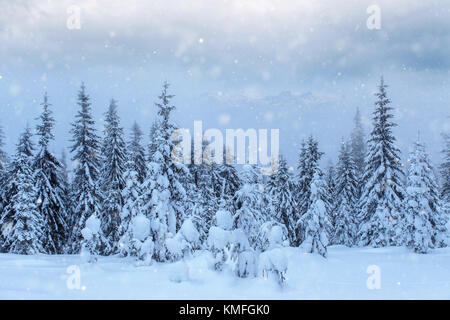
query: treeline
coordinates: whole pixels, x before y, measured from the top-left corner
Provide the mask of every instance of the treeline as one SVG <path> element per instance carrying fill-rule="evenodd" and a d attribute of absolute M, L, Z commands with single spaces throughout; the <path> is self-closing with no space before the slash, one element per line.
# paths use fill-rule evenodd
<path fill-rule="evenodd" d="M 99 135 L 92 115 L 91 102 L 83 84 L 78 93 L 78 110 L 71 128 L 71 159 L 74 165 L 72 174 L 68 173 L 65 154 L 58 158 L 48 150 L 53 138 L 54 121 L 50 102 L 45 94 L 34 134 L 28 125 L 19 138 L 15 154 L 10 159 L 2 149 L 4 136 L 0 134 L 0 244 L 1 252 L 24 254 L 71 254 L 86 253 L 92 260 L 98 255 L 114 255 L 132 256 L 144 263 L 178 260 L 198 249 L 208 249 L 215 255 L 217 270 L 230 259 L 236 262 L 237 273 L 243 277 L 247 274 L 257 253 L 273 251 L 282 246 L 303 246 L 307 251 L 327 255 L 327 246 L 334 244 L 349 246 L 406 246 L 421 254 L 446 245 L 449 234 L 446 227 L 449 212 L 450 168 L 450 138 L 445 136 L 444 162 L 440 167 L 441 176 L 437 177 L 423 143 L 418 138 L 404 166 L 393 131 L 395 124 L 385 85 L 382 79 L 376 95 L 372 130 L 366 139 L 358 111 L 355 117 L 355 127 L 348 141 L 342 141 L 337 164 L 322 170 L 318 165 L 323 154 L 319 149 L 318 142 L 311 136 L 302 143 L 296 170 L 289 166 L 283 156 L 278 159 L 277 169 L 269 176 L 262 175 L 258 165 L 244 165 L 241 171 L 227 162 L 184 165 L 174 162 L 171 153 L 175 145 L 170 136 L 177 128 L 171 120 L 171 114 L 174 109 L 166 82 L 156 104 L 157 116 L 150 129 L 150 143 L 145 147 L 142 142 L 144 134 L 135 122 L 127 139 L 121 125 L 116 101 L 112 99 L 105 115 L 103 134 Z M 280 260 L 262 254 L 267 270 L 279 268 Z"/>

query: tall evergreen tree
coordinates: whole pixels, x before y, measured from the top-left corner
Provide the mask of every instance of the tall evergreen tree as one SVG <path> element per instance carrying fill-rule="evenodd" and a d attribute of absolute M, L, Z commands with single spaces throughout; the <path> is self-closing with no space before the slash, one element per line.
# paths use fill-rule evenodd
<path fill-rule="evenodd" d="M 100 218 L 101 202 L 100 192 L 98 184 L 99 172 L 99 138 L 96 133 L 94 120 L 91 113 L 91 105 L 89 97 L 86 92 L 83 83 L 78 94 L 78 104 L 80 109 L 76 115 L 75 121 L 72 125 L 71 132 L 73 136 L 72 140 L 73 144 L 71 148 L 73 155 L 72 160 L 76 165 L 74 170 L 72 202 L 73 206 L 71 210 L 72 217 L 71 246 L 73 253 L 79 253 L 81 248 L 81 242 L 83 238 L 81 232 L 85 227 L 86 221 L 89 217 L 93 216 L 98 219 Z"/>
<path fill-rule="evenodd" d="M 3 209 L 6 204 L 6 195 L 7 173 L 7 155 L 5 151 L 3 149 L 5 144 L 4 143 L 5 136 L 4 135 L 2 126 L 0 126 L 0 218 L 2 213 Z M 1 247 L 1 235 L 0 237 L 0 249 Z M 0 229 L 1 231 L 1 227 L 0 225 Z"/>
<path fill-rule="evenodd" d="M 402 244 L 402 203 L 404 196 L 402 185 L 403 172 L 400 160 L 400 151 L 395 145 L 395 138 L 391 129 L 397 125 L 392 120 L 392 112 L 393 108 L 389 105 L 391 101 L 387 98 L 386 87 L 382 78 L 376 95 L 375 110 L 373 114 L 373 128 L 368 141 L 369 149 L 366 161 L 366 166 L 364 178 L 365 186 L 361 202 L 359 241 L 360 245 L 368 245 L 376 247 Z"/>
<path fill-rule="evenodd" d="M 193 159 L 196 155 L 192 152 L 191 154 L 192 162 L 189 166 L 192 187 L 187 189 L 189 201 L 189 209 L 190 215 L 199 233 L 201 243 L 205 243 L 209 229 L 213 224 L 213 219 L 219 208 L 221 192 L 223 185 L 223 179 L 220 174 L 220 165 L 214 162 L 213 157 L 206 156 L 205 150 L 209 146 L 206 140 L 202 142 L 202 148 L 201 159 Z M 233 202 L 229 201 L 228 204 L 231 206 Z"/>
<path fill-rule="evenodd" d="M 299 217 L 306 213 L 310 204 L 310 192 L 311 182 L 316 171 L 319 170 L 318 164 L 323 153 L 319 151 L 318 143 L 311 135 L 307 140 L 302 142 L 301 150 L 299 158 L 297 182 L 297 195 L 298 213 Z M 304 230 L 301 229 L 301 225 L 299 225 L 300 228 L 296 230 L 296 241 L 295 245 L 300 245 L 305 238 Z"/>
<path fill-rule="evenodd" d="M 342 244 L 348 246 L 352 246 L 356 237 L 357 227 L 356 219 L 358 198 L 358 184 L 356 172 L 356 167 L 351 156 L 352 151 L 349 144 L 342 142 L 337 169 L 337 183 L 335 196 L 336 200 L 336 213 L 333 240 L 333 244 Z"/>
<path fill-rule="evenodd" d="M 296 187 L 293 180 L 293 176 L 288 167 L 285 158 L 281 157 L 274 161 L 278 161 L 278 169 L 271 175 L 267 185 L 267 191 L 271 199 L 270 209 L 272 213 L 271 214 L 275 220 L 286 227 L 290 243 L 293 245 L 297 242 L 295 229 L 297 216 L 296 211 L 297 205 L 295 195 Z"/>
<path fill-rule="evenodd" d="M 44 245 L 45 238 L 44 231 L 44 219 L 37 208 L 36 202 L 37 196 L 32 166 L 32 155 L 33 145 L 31 139 L 32 134 L 28 124 L 25 132 L 21 135 L 14 160 L 11 164 L 9 172 L 8 193 L 9 191 L 8 203 L 3 212 L 1 219 L 3 243 L 3 247 L 2 251 L 21 254 L 33 254 L 45 252 Z"/>
<path fill-rule="evenodd" d="M 121 213 L 121 222 L 119 230 L 120 239 L 119 246 L 119 251 L 123 256 L 134 255 L 132 248 L 133 235 L 131 222 L 139 215 L 142 214 L 142 185 L 139 181 L 139 175 L 136 169 L 135 163 L 133 161 L 130 156 L 126 166 L 127 169 L 124 176 L 126 185 L 122 192 L 122 196 L 124 200 L 124 204 Z"/>
<path fill-rule="evenodd" d="M 444 200 L 448 203 L 450 203 L 450 134 L 443 135 L 443 137 L 445 142 L 445 146 L 443 151 L 442 152 L 444 156 L 444 162 L 442 163 L 440 168 L 443 181 L 442 182 L 442 196 Z"/>
<path fill-rule="evenodd" d="M 12 199 L 18 192 L 18 181 L 14 179 L 20 174 L 21 167 L 18 161 L 22 157 L 29 162 L 28 166 L 31 171 L 34 147 L 31 130 L 27 122 L 25 130 L 20 136 L 15 157 L 11 163 L 9 163 L 6 169 L 5 185 L 4 190 L 4 198 L 5 206 L 3 209 L 1 219 L 1 236 L 2 240 L 0 243 L 4 243 L 2 251 L 7 251 L 8 249 L 5 242 L 8 235 L 12 230 L 13 222 L 13 218 L 16 210 L 12 204 Z"/>
<path fill-rule="evenodd" d="M 312 253 L 316 252 L 325 257 L 327 256 L 328 236 L 329 225 L 326 198 L 326 186 L 320 172 L 316 171 L 313 176 L 310 187 L 310 204 L 306 213 L 299 219 L 298 224 L 302 225 L 305 231 L 305 239 L 303 244 L 308 252 Z"/>
<path fill-rule="evenodd" d="M 330 161 L 327 168 L 324 178 L 326 185 L 328 202 L 329 204 L 329 220 L 331 229 L 329 233 L 331 242 L 333 240 L 332 236 L 334 233 L 335 227 L 335 223 L 337 212 L 336 213 L 338 203 L 336 195 L 337 189 L 336 182 L 337 176 L 336 169 L 332 162 Z"/>
<path fill-rule="evenodd" d="M 157 125 L 153 135 L 153 141 L 155 149 L 151 154 L 147 178 L 143 185 L 143 193 L 144 213 L 152 220 L 152 231 L 154 246 L 154 258 L 158 261 L 165 261 L 170 259 L 170 252 L 167 250 L 166 243 L 167 236 L 176 234 L 177 217 L 181 217 L 183 208 L 179 204 L 186 201 L 186 191 L 183 186 L 178 177 L 188 174 L 188 170 L 186 166 L 175 162 L 171 155 L 174 145 L 172 138 L 172 134 L 176 127 L 170 120 L 170 116 L 175 107 L 169 101 L 174 97 L 167 92 L 169 85 L 166 81 L 163 86 L 162 92 L 159 97 L 160 101 L 156 105 L 158 109 Z"/>
<path fill-rule="evenodd" d="M 50 108 L 51 104 L 48 101 L 47 93 L 45 93 L 42 105 L 42 113 L 38 119 L 39 123 L 37 126 L 37 134 L 39 137 L 39 149 L 34 162 L 35 179 L 37 194 L 37 208 L 44 220 L 45 227 L 43 231 L 45 236 L 44 245 L 46 252 L 51 253 L 62 253 L 63 246 L 66 239 L 67 226 L 66 221 L 66 217 L 65 196 L 61 176 L 62 165 L 59 161 L 48 149 L 49 144 L 54 138 L 52 131 L 55 122 Z"/>
<path fill-rule="evenodd" d="M 358 192 L 357 196 L 360 197 L 362 189 L 363 183 L 363 179 L 366 165 L 365 161 L 366 151 L 366 145 L 364 131 L 362 123 L 361 116 L 359 108 L 358 107 L 354 119 L 354 128 L 351 135 L 351 153 L 355 167 L 355 172 L 358 183 L 357 192 Z"/>
<path fill-rule="evenodd" d="M 265 221 L 262 212 L 264 210 L 263 203 L 262 187 L 260 175 L 260 169 L 255 165 L 245 164 L 241 173 L 242 187 L 236 192 L 235 199 L 235 204 L 234 227 L 243 230 L 252 246 L 255 246 L 260 228 Z"/>
<path fill-rule="evenodd" d="M 410 164 L 406 188 L 406 223 L 405 227 L 406 237 L 406 245 L 418 253 L 427 253 L 429 249 L 433 247 L 432 240 L 434 231 L 431 222 L 431 217 L 436 215 L 440 209 L 432 199 L 436 197 L 433 193 L 437 191 L 435 183 L 433 180 L 431 168 L 430 168 L 424 146 L 418 140 L 414 146 L 413 152 L 411 152 L 409 160 Z"/>
<path fill-rule="evenodd" d="M 143 134 L 137 122 L 134 122 L 131 131 L 131 135 L 130 139 L 128 143 L 129 157 L 134 170 L 137 174 L 138 180 L 141 183 L 143 183 L 146 177 L 146 166 L 145 151 L 142 145 L 142 138 Z"/>
<path fill-rule="evenodd" d="M 103 196 L 103 201 L 101 214 L 100 218 L 102 231 L 105 238 L 108 243 L 103 254 L 109 254 L 114 253 L 118 250 L 120 219 L 120 215 L 124 201 L 122 193 L 126 183 L 124 179 L 125 167 L 127 159 L 125 143 L 123 139 L 123 129 L 120 125 L 120 120 L 117 111 L 117 106 L 116 102 L 113 98 L 110 103 L 109 108 L 105 115 L 105 123 L 104 136 L 102 150 L 102 166 L 100 182 Z"/>
<path fill-rule="evenodd" d="M 64 247 L 63 249 L 64 253 L 69 252 L 68 248 L 69 244 L 71 229 L 72 231 L 71 218 L 72 216 L 71 211 L 72 207 L 71 198 L 70 198 L 72 193 L 71 188 L 71 183 L 67 161 L 67 155 L 65 149 L 62 150 L 60 160 L 61 168 L 59 171 L 61 188 L 63 192 L 63 201 L 66 209 L 65 212 L 66 230 L 64 240 Z"/>

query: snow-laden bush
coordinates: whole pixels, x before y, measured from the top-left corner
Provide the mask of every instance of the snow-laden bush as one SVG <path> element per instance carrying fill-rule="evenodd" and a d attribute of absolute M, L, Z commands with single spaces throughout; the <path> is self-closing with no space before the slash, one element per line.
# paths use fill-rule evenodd
<path fill-rule="evenodd" d="M 149 219 L 142 214 L 139 214 L 130 220 L 128 231 L 123 236 L 120 240 L 119 247 L 119 252 L 124 256 L 131 256 L 136 258 L 140 262 L 148 266 L 151 262 L 154 251 L 154 243 L 152 239 L 151 230 L 151 223 Z"/>
<path fill-rule="evenodd" d="M 97 261 L 96 254 L 97 256 L 100 245 L 100 221 L 95 215 L 91 215 L 86 221 L 85 226 L 81 231 L 82 238 L 83 238 L 82 242 L 81 253 L 82 256 L 87 257 L 87 262 L 93 262 Z"/>
<path fill-rule="evenodd" d="M 191 256 L 193 250 L 199 246 L 199 233 L 195 227 L 191 219 L 187 218 L 183 223 L 180 229 L 174 237 L 169 233 L 166 239 L 167 257 L 169 261 L 176 261 L 182 258 L 186 258 Z"/>
<path fill-rule="evenodd" d="M 150 264 L 154 251 L 154 244 L 150 232 L 150 226 L 151 224 L 149 219 L 140 213 L 139 215 L 132 219 L 131 224 L 131 249 L 132 255 L 137 257 L 137 259 L 141 261 L 145 264 Z"/>
<path fill-rule="evenodd" d="M 273 275 L 279 284 L 282 286 L 285 280 L 286 271 L 287 273 L 288 260 L 286 256 L 281 248 L 275 248 L 264 252 L 260 254 L 259 261 L 259 273 L 266 279 Z"/>
<path fill-rule="evenodd" d="M 264 251 L 268 249 L 272 243 L 278 243 L 284 246 L 289 246 L 288 229 L 283 225 L 276 221 L 272 220 L 264 223 L 261 227 L 258 234 L 257 239 L 257 247 L 260 251 Z"/>
<path fill-rule="evenodd" d="M 209 231 L 208 242 L 208 247 L 214 256 L 214 268 L 219 271 L 223 270 L 224 265 L 226 265 L 240 277 L 245 277 L 256 274 L 256 255 L 250 245 L 247 237 L 243 230 L 241 229 L 230 230 L 232 226 L 232 215 L 227 211 L 219 210 L 216 215 L 216 223 L 219 225 L 211 227 Z"/>
<path fill-rule="evenodd" d="M 229 253 L 231 245 L 232 233 L 231 231 L 225 230 L 219 227 L 214 226 L 210 228 L 207 242 L 209 250 L 213 254 L 214 258 L 214 266 L 215 270 L 221 271 L 223 268 L 223 266 L 229 257 Z"/>
<path fill-rule="evenodd" d="M 266 229 L 267 232 L 268 246 L 266 251 L 260 254 L 259 259 L 258 269 L 258 273 L 262 275 L 266 279 L 269 277 L 273 276 L 281 286 L 284 282 L 288 264 L 288 260 L 282 249 L 283 245 L 285 242 L 284 238 L 285 238 L 284 232 L 282 227 L 278 225 L 272 225 L 269 231 Z"/>
<path fill-rule="evenodd" d="M 233 268 L 237 276 L 241 277 L 256 276 L 256 263 L 257 261 L 255 253 L 252 247 L 250 246 L 249 241 L 243 229 L 236 229 L 232 232 L 231 257 L 231 261 Z"/>

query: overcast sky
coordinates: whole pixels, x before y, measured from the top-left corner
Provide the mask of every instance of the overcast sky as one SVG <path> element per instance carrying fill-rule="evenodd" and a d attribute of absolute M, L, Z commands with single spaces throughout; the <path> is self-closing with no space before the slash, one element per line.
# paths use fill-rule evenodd
<path fill-rule="evenodd" d="M 342 135 L 351 130 L 351 118 L 356 107 L 360 106 L 369 132 L 374 90 L 381 74 L 385 77 L 397 116 L 399 143 L 405 152 L 420 130 L 436 162 L 440 161 L 439 152 L 442 147 L 440 133 L 449 130 L 450 4 L 449 0 L 397 0 L 393 1 L 337 0 L 168 0 L 160 1 L 76 0 L 28 1 L 0 0 L 0 99 L 1 121 L 8 139 L 8 151 L 12 151 L 18 135 L 27 121 L 34 127 L 43 93 L 46 89 L 54 106 L 57 120 L 55 152 L 68 145 L 69 125 L 76 111 L 75 98 L 80 82 L 84 81 L 93 100 L 96 117 L 99 122 L 111 96 L 119 100 L 124 126 L 128 128 L 135 118 L 147 132 L 155 111 L 153 103 L 164 80 L 170 80 L 178 109 L 176 117 L 181 126 L 192 126 L 184 115 L 196 107 L 196 100 L 207 95 L 244 96 L 250 99 L 258 99 L 288 91 L 296 94 L 313 93 L 318 97 L 334 97 L 336 104 L 348 107 L 348 122 L 344 121 L 336 132 L 318 134 L 325 151 L 334 158 Z M 306 125 L 304 130 L 291 131 L 295 120 L 284 122 L 267 122 L 265 128 L 280 126 L 280 139 L 300 133 L 306 135 L 316 132 Z M 368 30 L 366 22 L 370 15 L 365 10 L 374 3 L 381 9 L 381 30 Z M 196 115 L 205 121 L 223 116 L 199 103 Z M 81 29 L 70 29 L 73 16 L 79 8 Z M 236 113 L 230 112 L 230 121 L 223 125 L 232 129 L 240 122 L 233 122 Z M 288 158 L 295 159 L 296 149 L 285 147 Z M 247 127 L 260 126 L 248 116 Z M 329 112 L 340 113 L 339 108 L 330 108 Z M 320 110 L 317 114 L 317 123 L 321 118 Z"/>

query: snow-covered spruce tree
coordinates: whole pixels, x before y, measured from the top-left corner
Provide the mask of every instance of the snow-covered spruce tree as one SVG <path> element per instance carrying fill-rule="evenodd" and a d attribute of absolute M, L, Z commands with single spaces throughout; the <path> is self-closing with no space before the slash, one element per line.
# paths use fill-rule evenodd
<path fill-rule="evenodd" d="M 281 155 L 278 161 L 278 169 L 271 175 L 267 185 L 267 192 L 270 196 L 272 200 L 270 206 L 271 214 L 276 221 L 282 224 L 286 227 L 290 244 L 292 245 L 296 243 L 296 238 L 295 229 L 297 216 L 296 211 L 297 204 L 295 200 L 295 195 L 296 187 L 294 183 L 292 174 L 288 168 L 286 160 Z"/>
<path fill-rule="evenodd" d="M 351 135 L 351 143 L 350 141 L 351 149 L 351 153 L 355 167 L 355 172 L 358 183 L 357 192 L 358 192 L 357 196 L 360 197 L 362 189 L 365 166 L 366 147 L 365 136 L 363 127 L 359 108 L 358 107 L 354 119 L 354 128 Z"/>
<path fill-rule="evenodd" d="M 220 191 L 223 184 L 223 178 L 220 176 L 219 165 L 213 162 L 213 158 L 206 156 L 208 157 L 203 157 L 201 165 L 194 162 L 189 166 L 193 188 L 188 190 L 188 192 L 192 201 L 189 202 L 190 207 L 188 211 L 196 227 L 200 234 L 200 242 L 205 244 L 207 237 L 208 229 L 212 226 L 212 221 L 216 212 L 219 208 Z M 207 146 L 206 141 L 203 141 L 203 152 Z M 199 162 L 197 158 L 197 163 Z"/>
<path fill-rule="evenodd" d="M 1 221 L 3 237 L 4 237 L 4 247 L 8 252 L 20 254 L 29 254 L 44 253 L 46 236 L 44 232 L 45 228 L 45 220 L 38 209 L 36 204 L 37 196 L 32 165 L 32 157 L 31 152 L 32 148 L 31 139 L 31 133 L 28 125 L 25 132 L 21 135 L 14 160 L 11 165 L 12 166 L 9 187 L 12 192 L 4 211 Z"/>
<path fill-rule="evenodd" d="M 128 256 L 135 257 L 139 263 L 147 265 L 151 263 L 152 258 L 154 251 L 154 245 L 151 233 L 151 224 L 150 219 L 143 214 L 142 205 L 142 187 L 139 181 L 138 173 L 135 170 L 134 162 L 130 158 L 127 163 L 125 175 L 126 186 L 122 192 L 124 203 L 121 214 L 120 236 L 119 247 L 119 253 L 123 256 Z"/>
<path fill-rule="evenodd" d="M 327 253 L 329 224 L 326 201 L 326 186 L 320 172 L 317 170 L 314 174 L 310 186 L 310 204 L 306 213 L 299 219 L 298 224 L 302 225 L 305 233 L 305 239 L 303 243 L 307 252 L 312 253 L 316 252 L 326 258 Z"/>
<path fill-rule="evenodd" d="M 78 104 L 80 109 L 76 115 L 75 121 L 72 125 L 71 132 L 73 136 L 72 140 L 73 144 L 71 148 L 73 155 L 72 159 L 75 163 L 74 175 L 72 186 L 72 204 L 71 212 L 72 216 L 71 245 L 71 253 L 80 253 L 83 237 L 81 231 L 85 228 L 86 220 L 91 216 L 99 219 L 101 202 L 100 192 L 98 184 L 99 172 L 99 138 L 96 133 L 94 120 L 91 113 L 91 105 L 89 97 L 86 93 L 84 83 L 82 85 L 78 95 Z M 91 249 L 104 251 L 106 242 Z M 100 233 L 99 237 L 101 242 L 103 237 Z"/>
<path fill-rule="evenodd" d="M 116 102 L 113 98 L 105 115 L 104 135 L 102 147 L 102 164 L 100 182 L 103 197 L 101 215 L 100 214 L 101 228 L 104 236 L 107 242 L 107 245 L 102 253 L 106 255 L 116 253 L 118 249 L 120 220 L 120 215 L 124 201 L 122 194 L 125 184 L 124 175 L 127 158 L 126 151 L 126 146 L 123 137 L 123 129 L 120 125 L 120 120 L 117 111 L 117 106 Z"/>
<path fill-rule="evenodd" d="M 353 160 L 349 143 L 342 142 L 339 157 L 336 176 L 337 178 L 335 198 L 336 200 L 336 207 L 335 211 L 336 215 L 334 221 L 334 231 L 332 241 L 333 244 L 341 244 L 351 247 L 354 243 L 357 231 L 357 225 L 356 221 L 358 194 L 358 182 L 356 172 L 356 167 Z"/>
<path fill-rule="evenodd" d="M 243 167 L 241 174 L 242 187 L 235 193 L 235 204 L 234 227 L 242 229 L 249 241 L 251 246 L 255 247 L 259 230 L 264 222 L 262 211 L 266 209 L 263 206 L 262 186 L 259 175 L 260 173 L 258 166 L 246 164 Z"/>
<path fill-rule="evenodd" d="M 406 222 L 405 226 L 406 238 L 406 245 L 418 253 L 427 253 L 432 246 L 433 228 L 430 221 L 430 217 L 435 214 L 430 206 L 429 200 L 430 196 L 430 191 L 436 191 L 435 186 L 429 185 L 430 179 L 430 173 L 425 152 L 424 147 L 418 140 L 414 146 L 414 150 L 410 154 L 409 160 L 410 164 L 407 181 L 406 190 Z"/>
<path fill-rule="evenodd" d="M 153 137 L 153 143 L 156 149 L 151 155 L 151 161 L 148 166 L 148 172 L 146 180 L 143 185 L 143 192 L 144 214 L 150 218 L 153 239 L 155 247 L 154 250 L 154 258 L 158 261 L 165 261 L 169 259 L 166 244 L 166 239 L 176 233 L 177 217 L 181 216 L 183 208 L 179 205 L 186 200 L 186 192 L 182 184 L 177 178 L 189 173 L 187 167 L 183 164 L 175 163 L 172 158 L 172 152 L 174 145 L 172 138 L 172 134 L 175 129 L 175 127 L 170 120 L 170 115 L 175 107 L 169 103 L 173 96 L 168 94 L 169 83 L 164 83 L 161 95 L 159 96 L 160 102 L 156 103 L 158 109 L 157 124 Z"/>
<path fill-rule="evenodd" d="M 448 204 L 450 203 L 450 134 L 443 135 L 443 137 L 445 142 L 445 146 L 443 151 L 442 152 L 444 156 L 444 161 L 440 166 L 442 178 L 442 197 L 444 201 Z"/>
<path fill-rule="evenodd" d="M 4 141 L 5 137 L 4 135 L 2 126 L 0 126 L 0 217 L 1 217 L 3 209 L 6 204 L 6 195 L 7 173 L 7 155 L 5 151 L 3 150 L 4 146 Z M 0 251 L 2 246 L 1 243 L 1 235 L 0 237 Z M 0 229 L 1 231 L 1 227 L 0 225 Z"/>
<path fill-rule="evenodd" d="M 311 135 L 307 140 L 302 142 L 301 150 L 299 158 L 298 167 L 297 184 L 296 199 L 298 207 L 297 210 L 299 218 L 306 213 L 310 204 L 310 189 L 312 180 L 315 172 L 318 168 L 318 163 L 323 153 L 318 150 L 318 143 Z M 299 225 L 299 229 L 296 229 L 296 241 L 293 245 L 299 246 L 305 238 L 304 229 L 303 231 Z"/>
<path fill-rule="evenodd" d="M 146 166 L 145 151 L 142 145 L 142 138 L 143 134 L 137 122 L 134 122 L 133 126 L 132 126 L 130 139 L 128 143 L 128 156 L 134 168 L 133 168 L 137 175 L 139 183 L 143 183 L 146 177 Z"/>
<path fill-rule="evenodd" d="M 13 220 L 15 213 L 15 209 L 11 200 L 18 192 L 18 182 L 15 178 L 20 174 L 21 169 L 21 165 L 18 161 L 19 158 L 29 159 L 28 165 L 30 169 L 32 168 L 34 145 L 32 141 L 32 134 L 28 122 L 25 129 L 20 136 L 15 157 L 12 162 L 9 163 L 6 169 L 5 185 L 4 190 L 4 198 L 5 206 L 3 209 L 0 222 L 1 230 L 0 236 L 2 240 L 0 243 L 3 243 L 1 251 L 6 253 L 9 249 L 6 240 L 7 236 L 12 232 Z"/>
<path fill-rule="evenodd" d="M 234 155 L 226 148 L 224 148 L 224 159 L 223 164 L 219 165 L 220 176 L 222 177 L 222 184 L 220 190 L 220 198 L 224 201 L 231 206 L 236 193 L 240 188 L 242 184 L 234 163 Z"/>
<path fill-rule="evenodd" d="M 227 209 L 218 210 L 215 216 L 215 224 L 209 230 L 207 239 L 208 249 L 214 256 L 214 269 L 218 271 L 223 270 L 224 265 L 230 258 L 230 254 L 232 242 L 232 235 L 233 219 L 231 214 Z"/>
<path fill-rule="evenodd" d="M 150 127 L 149 138 L 148 151 L 147 158 L 148 162 L 151 162 L 152 160 L 153 155 L 157 148 L 156 135 L 156 131 L 158 126 L 158 122 L 154 120 Z M 146 166 L 146 170 L 148 169 Z"/>
<path fill-rule="evenodd" d="M 329 206 L 329 217 L 330 227 L 329 234 L 333 236 L 335 229 L 335 221 L 337 213 L 336 212 L 338 201 L 337 203 L 336 193 L 337 189 L 336 182 L 336 169 L 332 162 L 330 161 L 327 167 L 324 178 L 326 185 L 327 191 L 327 195 Z M 333 239 L 330 236 L 330 245 Z"/>
<path fill-rule="evenodd" d="M 395 145 L 395 138 L 391 129 L 397 125 L 392 120 L 392 109 L 389 105 L 391 101 L 387 98 L 386 87 L 382 77 L 379 87 L 379 91 L 376 95 L 375 110 L 373 114 L 373 129 L 368 140 L 369 149 L 366 159 L 366 166 L 364 178 L 365 185 L 360 202 L 361 206 L 359 221 L 360 221 L 360 229 L 358 235 L 360 245 L 365 246 L 381 247 L 391 245 L 403 245 L 402 232 L 403 206 L 404 192 L 402 186 L 403 173 L 399 150 Z"/>
<path fill-rule="evenodd" d="M 44 243 L 45 251 L 52 254 L 57 253 L 63 253 L 63 248 L 66 238 L 66 233 L 68 232 L 66 220 L 65 192 L 61 174 L 62 166 L 60 162 L 48 149 L 49 143 L 55 138 L 52 132 L 55 122 L 50 108 L 51 104 L 48 101 L 47 93 L 45 93 L 42 105 L 42 110 L 36 130 L 39 138 L 38 144 L 39 148 L 34 161 L 35 184 L 37 192 L 37 208 L 40 212 L 40 216 L 44 219 L 44 230 L 42 230 L 45 236 Z"/>
<path fill-rule="evenodd" d="M 138 174 L 135 170 L 135 166 L 133 161 L 130 156 L 126 166 L 127 169 L 124 176 L 126 185 L 122 192 L 122 196 L 124 200 L 124 204 L 121 213 L 121 222 L 119 232 L 120 237 L 119 246 L 119 253 L 124 256 L 138 256 L 138 248 L 135 247 L 134 241 L 135 237 L 132 222 L 137 216 L 142 215 L 142 186 L 139 182 Z M 148 231 L 150 233 L 150 226 Z"/>
<path fill-rule="evenodd" d="M 67 164 L 67 155 L 64 149 L 61 154 L 60 160 L 61 168 L 59 171 L 60 181 L 60 185 L 63 192 L 63 202 L 65 206 L 66 210 L 65 211 L 65 215 L 64 219 L 66 223 L 66 231 L 64 235 L 63 243 L 64 243 L 62 250 L 64 254 L 70 251 L 68 249 L 70 237 L 70 233 L 72 229 L 71 220 L 72 215 L 71 214 L 72 205 L 70 197 L 72 192 L 71 191 L 71 183 L 69 175 L 69 170 Z"/>
<path fill-rule="evenodd" d="M 424 194 L 429 208 L 428 215 L 433 231 L 431 237 L 431 243 L 434 248 L 438 248 L 447 246 L 449 237 L 448 230 L 446 226 L 449 219 L 448 215 L 445 210 L 445 204 L 442 198 L 435 174 L 434 166 L 432 164 L 429 156 L 425 149 L 425 146 L 418 140 L 415 146 L 419 150 L 418 153 L 422 155 L 421 160 L 423 163 L 424 170 L 426 174 L 423 176 L 427 187 L 426 191 Z"/>

